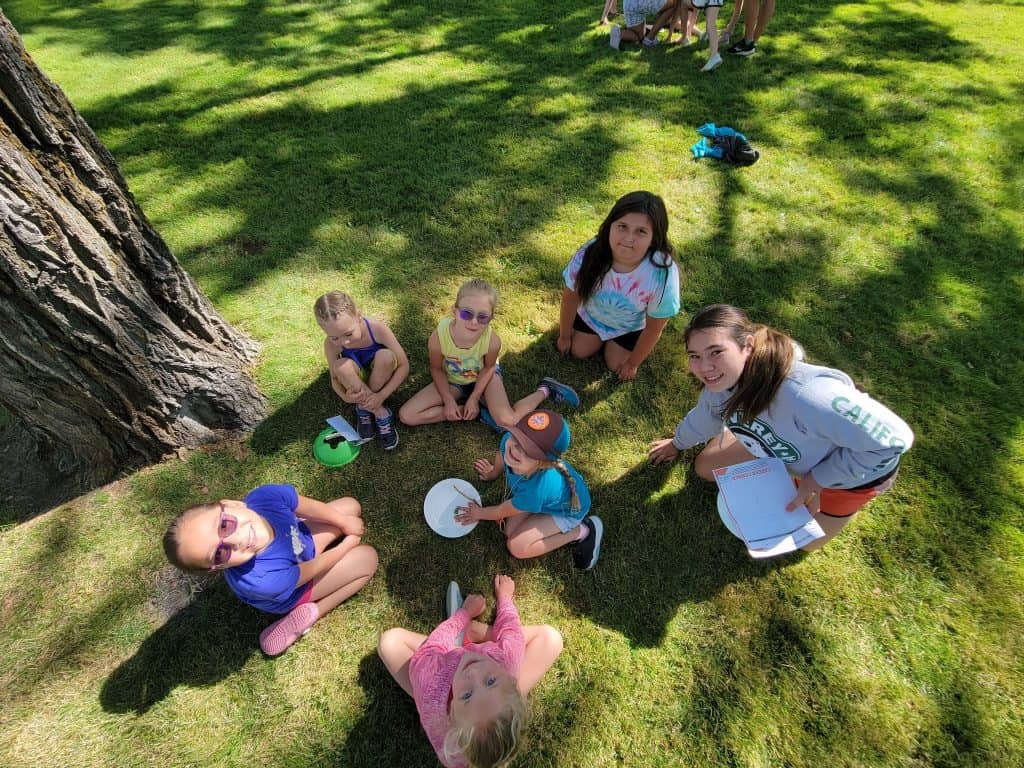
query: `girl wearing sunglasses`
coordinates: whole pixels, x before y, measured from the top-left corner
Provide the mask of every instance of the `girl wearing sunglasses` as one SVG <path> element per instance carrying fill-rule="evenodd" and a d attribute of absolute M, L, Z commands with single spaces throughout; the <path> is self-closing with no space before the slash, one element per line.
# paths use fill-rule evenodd
<path fill-rule="evenodd" d="M 495 289 L 482 279 L 471 279 L 460 287 L 450 316 L 443 317 L 428 341 L 429 364 L 432 382 L 417 393 L 401 407 L 399 417 L 402 423 L 411 426 L 440 422 L 480 419 L 500 432 L 514 424 L 550 397 L 555 403 L 565 402 L 574 407 L 579 405 L 578 395 L 572 388 L 549 377 L 542 379 L 536 390 L 512 405 L 505 388 L 498 362 L 501 340 L 491 325 L 498 299 Z"/>
<path fill-rule="evenodd" d="M 250 492 L 243 501 L 227 500 L 192 507 L 180 515 L 170 526 L 163 539 L 165 553 L 172 564 L 187 571 L 222 570 L 229 587 L 244 602 L 260 610 L 284 616 L 260 633 L 260 647 L 270 656 L 281 654 L 320 618 L 365 586 L 377 568 L 377 553 L 372 547 L 359 543 L 365 530 L 359 502 L 350 496 L 325 503 L 299 495 L 291 485 L 263 485 Z"/>

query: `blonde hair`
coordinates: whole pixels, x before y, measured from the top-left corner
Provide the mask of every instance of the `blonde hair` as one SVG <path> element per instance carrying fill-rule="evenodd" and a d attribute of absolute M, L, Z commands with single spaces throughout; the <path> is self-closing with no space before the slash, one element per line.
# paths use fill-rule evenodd
<path fill-rule="evenodd" d="M 507 765 L 517 753 L 521 743 L 521 735 L 529 717 L 526 699 L 519 693 L 513 678 L 508 676 L 511 686 L 505 697 L 506 707 L 489 723 L 483 726 L 472 726 L 457 721 L 453 722 L 444 739 L 443 753 L 450 761 L 461 754 L 472 768 L 496 768 Z"/>
<path fill-rule="evenodd" d="M 214 502 L 191 507 L 180 514 L 169 526 L 163 537 L 163 546 L 166 557 L 171 564 L 183 571 L 190 572 L 199 572 L 208 570 L 207 564 L 197 565 L 185 562 L 180 555 L 180 529 L 187 519 L 201 512 L 206 511 L 215 506 Z"/>
<path fill-rule="evenodd" d="M 477 278 L 473 278 L 462 284 L 459 289 L 456 298 L 456 306 L 460 303 L 466 294 L 485 294 L 490 300 L 492 313 L 496 310 L 498 303 L 498 294 L 495 288 L 483 279 Z"/>
<path fill-rule="evenodd" d="M 567 483 L 570 489 L 570 510 L 575 513 L 581 509 L 581 504 L 577 492 L 575 479 L 571 474 L 563 461 L 559 459 L 554 461 L 546 460 L 542 460 L 538 463 L 540 468 L 555 468 L 562 476 Z"/>
<path fill-rule="evenodd" d="M 352 298 L 346 293 L 339 291 L 331 291 L 319 297 L 314 304 L 314 312 L 317 319 L 327 323 L 342 314 L 349 314 L 358 318 L 358 312 Z"/>

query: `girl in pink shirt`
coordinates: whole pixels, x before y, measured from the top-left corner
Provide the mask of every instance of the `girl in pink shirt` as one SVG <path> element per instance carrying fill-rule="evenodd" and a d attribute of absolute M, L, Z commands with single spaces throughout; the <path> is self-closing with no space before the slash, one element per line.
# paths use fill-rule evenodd
<path fill-rule="evenodd" d="M 397 627 L 382 633 L 377 651 L 394 679 L 414 699 L 422 726 L 441 763 L 448 768 L 480 768 L 505 765 L 515 753 L 526 716 L 526 697 L 562 651 L 562 635 L 550 625 L 522 626 L 513 601 L 514 581 L 506 575 L 497 575 L 493 581 L 497 607 L 493 626 L 472 620 L 482 613 L 487 604 L 479 593 L 468 596 L 462 606 L 428 636 Z M 460 646 L 456 639 L 465 631 L 465 641 Z"/>

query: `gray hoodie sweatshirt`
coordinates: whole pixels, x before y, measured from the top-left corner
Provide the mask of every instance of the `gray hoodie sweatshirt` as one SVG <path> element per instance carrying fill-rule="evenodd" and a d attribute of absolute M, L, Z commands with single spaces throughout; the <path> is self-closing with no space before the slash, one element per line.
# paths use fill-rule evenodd
<path fill-rule="evenodd" d="M 867 484 L 891 472 L 897 467 L 902 453 L 911 447 L 914 435 L 908 425 L 887 408 L 855 388 L 849 376 L 838 370 L 796 361 L 769 407 L 745 425 L 734 415 L 726 426 L 720 416 L 732 391 L 714 393 L 705 388 L 696 405 L 677 426 L 672 442 L 680 451 L 705 442 L 721 433 L 724 425 L 755 457 L 774 456 L 784 461 L 791 474 L 800 477 L 809 472 L 823 488 L 853 488 Z"/>

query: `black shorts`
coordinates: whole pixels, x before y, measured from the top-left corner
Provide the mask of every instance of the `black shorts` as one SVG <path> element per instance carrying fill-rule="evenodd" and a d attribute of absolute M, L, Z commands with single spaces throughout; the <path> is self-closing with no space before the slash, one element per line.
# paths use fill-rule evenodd
<path fill-rule="evenodd" d="M 608 340 L 629 351 L 633 351 L 642 331 L 633 331 L 613 338 Z M 598 335 L 583 319 L 578 313 L 574 318 L 573 329 L 580 332 L 594 335 Z"/>

